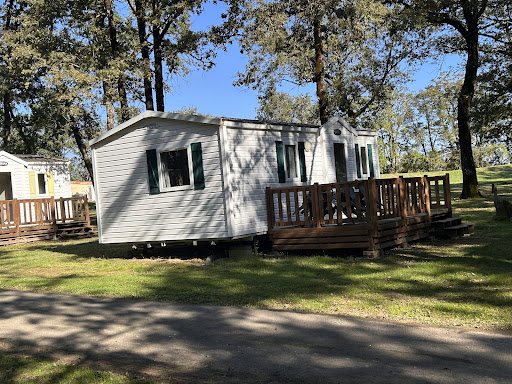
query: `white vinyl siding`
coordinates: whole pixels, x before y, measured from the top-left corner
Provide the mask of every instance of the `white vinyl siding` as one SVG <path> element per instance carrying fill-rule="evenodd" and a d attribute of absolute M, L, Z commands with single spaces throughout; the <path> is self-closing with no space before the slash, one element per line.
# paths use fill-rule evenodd
<path fill-rule="evenodd" d="M 228 157 L 231 176 L 231 187 L 233 236 L 243 236 L 268 231 L 266 208 L 265 187 L 282 187 L 288 185 L 304 185 L 317 182 L 321 184 L 323 175 L 321 150 L 316 134 L 310 133 L 299 133 L 283 131 L 257 130 L 233 128 L 227 127 L 227 145 L 226 152 Z M 297 177 L 293 180 L 288 179 L 286 183 L 279 183 L 276 148 L 275 141 L 282 141 L 284 149 L 288 145 L 294 145 L 297 154 L 297 142 L 302 141 L 311 143 L 311 150 L 305 152 L 305 161 L 307 182 L 300 182 L 299 160 L 296 158 Z"/>
<path fill-rule="evenodd" d="M 218 127 L 195 123 L 154 118 L 140 122 L 96 145 L 94 150 L 97 186 L 96 191 L 100 202 L 102 243 L 144 242 L 157 241 L 190 240 L 223 238 L 227 236 L 222 177 L 219 152 Z M 185 147 L 190 153 L 190 144 L 201 142 L 206 189 L 196 191 L 191 188 L 174 190 L 153 195 L 149 195 L 146 150 L 156 149 L 158 157 L 163 152 Z M 160 186 L 162 181 L 160 174 Z"/>

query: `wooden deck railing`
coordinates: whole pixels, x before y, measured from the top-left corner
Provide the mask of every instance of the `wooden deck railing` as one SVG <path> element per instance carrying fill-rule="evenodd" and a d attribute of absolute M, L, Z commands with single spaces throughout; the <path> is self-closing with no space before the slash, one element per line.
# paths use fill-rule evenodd
<path fill-rule="evenodd" d="M 62 198 L 57 199 L 53 198 L 33 199 L 22 199 L 6 200 L 0 201 L 0 230 L 7 230 L 24 226 L 49 225 L 69 222 L 72 221 L 82 221 L 90 225 L 90 221 L 87 196 L 82 197 Z"/>
<path fill-rule="evenodd" d="M 426 214 L 430 216 L 432 210 L 443 210 L 451 212 L 451 202 L 449 174 L 443 176 L 385 179 L 373 179 L 339 183 L 321 184 L 275 188 L 266 187 L 266 197 L 269 229 L 292 226 L 313 226 L 317 227 L 347 223 L 355 224 L 360 223 L 376 224 L 380 220 L 411 216 L 417 214 Z"/>

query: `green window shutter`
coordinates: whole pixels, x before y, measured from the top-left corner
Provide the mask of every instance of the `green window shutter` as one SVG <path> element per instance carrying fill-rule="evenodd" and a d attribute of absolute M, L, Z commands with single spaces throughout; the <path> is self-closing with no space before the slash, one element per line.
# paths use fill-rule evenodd
<path fill-rule="evenodd" d="M 355 143 L 356 166 L 357 174 L 358 179 L 359 178 L 361 178 L 361 161 L 359 149 L 359 145 Z"/>
<path fill-rule="evenodd" d="M 29 171 L 28 173 L 29 179 L 29 183 L 30 197 L 33 198 L 37 197 L 36 186 L 36 181 L 35 172 L 33 171 Z"/>
<path fill-rule="evenodd" d="M 157 154 L 156 149 L 146 150 L 147 164 L 148 172 L 149 190 L 150 194 L 160 194 L 159 181 L 159 174 L 158 169 Z"/>
<path fill-rule="evenodd" d="M 372 148 L 371 144 L 369 144 L 367 145 L 368 157 L 370 172 L 370 177 L 375 177 L 374 166 L 373 161 Z"/>
<path fill-rule="evenodd" d="M 192 163 L 193 167 L 194 185 L 194 190 L 200 190 L 205 188 L 205 183 L 203 167 L 202 152 L 201 143 L 191 143 Z"/>
<path fill-rule="evenodd" d="M 284 152 L 283 145 L 282 141 L 276 141 L 277 162 L 278 164 L 278 173 L 279 183 L 285 183 L 286 181 L 285 171 L 284 160 Z"/>
<path fill-rule="evenodd" d="M 299 164 L 301 179 L 302 182 L 306 182 L 307 180 L 306 168 L 305 161 L 305 143 L 303 142 L 298 142 L 298 148 Z"/>

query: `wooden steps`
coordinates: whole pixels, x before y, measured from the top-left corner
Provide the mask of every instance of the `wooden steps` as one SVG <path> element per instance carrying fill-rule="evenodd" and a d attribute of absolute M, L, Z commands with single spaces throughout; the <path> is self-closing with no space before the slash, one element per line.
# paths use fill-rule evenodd
<path fill-rule="evenodd" d="M 464 223 L 466 224 L 462 224 L 454 226 L 444 228 L 445 233 L 450 237 L 462 237 L 465 235 L 471 235 L 474 231 L 474 224 L 472 223 Z"/>
<path fill-rule="evenodd" d="M 440 220 L 432 221 L 432 227 L 434 231 L 435 235 L 443 237 L 455 238 L 456 237 L 462 237 L 465 235 L 471 235 L 474 231 L 474 223 L 462 223 L 462 218 L 458 217 L 450 217 Z"/>
<path fill-rule="evenodd" d="M 71 222 L 69 223 L 58 224 L 56 233 L 58 238 L 86 238 L 93 237 L 97 235 L 97 231 L 95 231 L 93 227 L 84 222 Z"/>

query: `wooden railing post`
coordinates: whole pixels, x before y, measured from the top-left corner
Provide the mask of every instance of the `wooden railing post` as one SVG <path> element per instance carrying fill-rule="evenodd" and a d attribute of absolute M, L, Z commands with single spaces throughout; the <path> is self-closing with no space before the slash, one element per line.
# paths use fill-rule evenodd
<path fill-rule="evenodd" d="M 428 177 L 428 175 L 424 175 L 423 181 L 424 185 L 425 205 L 426 213 L 428 218 L 429 224 L 431 221 L 431 206 L 430 187 L 430 183 Z"/>
<path fill-rule="evenodd" d="M 322 227 L 321 226 L 321 212 L 320 214 L 321 210 L 323 215 L 323 207 L 320 207 L 320 193 L 321 195 L 320 187 L 318 183 L 315 183 L 313 187 L 312 194 L 312 201 L 314 216 L 314 225 L 318 228 Z"/>
<path fill-rule="evenodd" d="M 51 198 L 51 214 L 53 225 L 56 225 L 57 223 L 56 205 L 55 198 L 53 195 Z"/>
<path fill-rule="evenodd" d="M 450 217 L 452 217 L 451 196 L 449 175 L 449 173 L 446 173 L 443 179 L 443 184 L 445 203 L 445 207 L 448 211 L 449 218 Z"/>
<path fill-rule="evenodd" d="M 21 215 L 20 212 L 20 203 L 17 198 L 13 200 L 14 220 L 14 224 L 15 222 L 17 236 L 21 235 L 20 234 Z"/>
<path fill-rule="evenodd" d="M 370 219 L 369 242 L 369 251 L 376 252 L 378 239 L 377 238 L 377 219 L 378 221 L 377 212 L 377 187 L 376 182 L 374 178 L 370 177 L 366 182 L 366 189 L 367 193 L 366 200 L 366 213 Z"/>
<path fill-rule="evenodd" d="M 273 229 L 274 225 L 275 217 L 273 199 L 273 194 L 270 187 L 266 187 L 266 193 L 265 191 L 266 196 L 267 212 L 268 226 L 268 230 L 269 230 Z"/>
<path fill-rule="evenodd" d="M 61 216 L 62 223 L 64 223 L 66 222 L 66 218 L 65 205 L 64 200 L 61 196 L 60 200 Z"/>
<path fill-rule="evenodd" d="M 408 209 L 407 205 L 408 205 L 406 193 L 406 182 L 402 175 L 399 178 L 400 200 L 399 198 L 400 203 L 399 203 L 402 220 L 402 226 L 403 236 L 407 236 L 406 235 L 408 228 L 407 221 Z"/>

